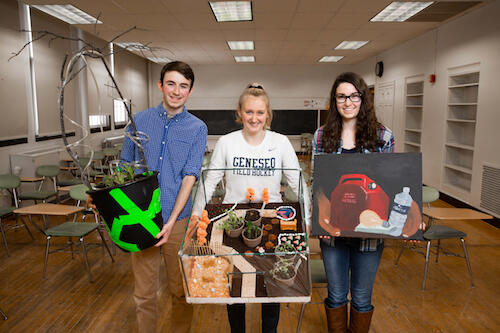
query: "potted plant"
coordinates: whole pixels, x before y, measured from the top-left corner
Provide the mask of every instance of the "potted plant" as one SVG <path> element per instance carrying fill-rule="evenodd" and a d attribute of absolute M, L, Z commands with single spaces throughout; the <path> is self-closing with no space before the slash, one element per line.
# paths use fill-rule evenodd
<path fill-rule="evenodd" d="M 126 252 L 136 252 L 151 247 L 159 241 L 155 237 L 163 226 L 160 199 L 160 191 L 156 172 L 151 171 L 138 174 L 135 174 L 136 167 L 129 165 L 120 165 L 98 185 L 95 189 L 88 191 L 93 203 L 104 220 L 112 241 Z"/>
<path fill-rule="evenodd" d="M 296 248 L 291 244 L 289 243 L 282 243 L 276 246 L 274 251 L 276 256 L 279 258 L 289 259 L 289 260 L 294 258 L 296 256 L 297 252 Z"/>
<path fill-rule="evenodd" d="M 244 225 L 244 220 L 242 217 L 238 217 L 232 210 L 226 210 L 228 216 L 219 226 L 220 229 L 225 230 L 225 232 L 228 237 L 235 238 L 240 236 L 242 232 Z"/>
<path fill-rule="evenodd" d="M 262 218 L 260 213 L 258 210 L 254 209 L 250 209 L 246 211 L 245 217 L 245 221 L 248 221 L 255 225 L 259 227 L 261 226 L 261 222 Z"/>
<path fill-rule="evenodd" d="M 296 269 L 301 261 L 297 262 L 297 267 L 295 267 L 293 260 L 283 258 L 279 257 L 277 261 L 274 263 L 273 267 L 270 271 L 274 279 L 288 286 L 293 285 L 296 275 Z"/>
<path fill-rule="evenodd" d="M 243 240 L 246 245 L 251 248 L 253 248 L 257 246 L 261 243 L 262 235 L 262 229 L 251 222 L 247 220 L 246 227 L 242 233 Z"/>

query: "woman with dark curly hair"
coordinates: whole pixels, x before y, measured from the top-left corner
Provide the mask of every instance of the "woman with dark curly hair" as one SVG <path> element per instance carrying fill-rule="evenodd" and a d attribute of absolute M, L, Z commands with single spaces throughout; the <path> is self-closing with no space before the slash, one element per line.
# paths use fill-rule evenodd
<path fill-rule="evenodd" d="M 325 300 L 325 308 L 327 316 L 328 332 L 368 332 L 374 308 L 371 303 L 372 290 L 376 274 L 384 246 L 382 239 L 370 239 L 331 237 L 323 237 L 320 243 L 328 284 L 328 296 Z M 313 141 L 313 161 L 315 154 L 330 153 L 368 153 L 372 152 L 387 153 L 393 152 L 394 146 L 394 138 L 392 132 L 377 121 L 369 90 L 363 79 L 355 73 L 347 72 L 338 76 L 333 85 L 330 95 L 330 104 L 326 124 L 316 131 Z M 347 296 L 350 290 L 351 298 L 349 329 L 347 323 Z M 326 219 L 322 223 L 328 225 L 330 220 Z"/>

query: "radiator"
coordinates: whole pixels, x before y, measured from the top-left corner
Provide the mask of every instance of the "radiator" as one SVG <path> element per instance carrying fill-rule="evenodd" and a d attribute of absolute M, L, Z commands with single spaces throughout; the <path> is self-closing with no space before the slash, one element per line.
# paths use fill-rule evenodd
<path fill-rule="evenodd" d="M 481 198 L 480 207 L 484 209 L 488 212 L 497 217 L 500 217 L 500 167 L 492 164 L 484 163 L 483 167 L 481 189 Z"/>

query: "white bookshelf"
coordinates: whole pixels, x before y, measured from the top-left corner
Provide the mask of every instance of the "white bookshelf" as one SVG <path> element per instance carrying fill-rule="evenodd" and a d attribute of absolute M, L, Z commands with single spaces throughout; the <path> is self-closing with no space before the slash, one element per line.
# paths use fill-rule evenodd
<path fill-rule="evenodd" d="M 472 71 L 469 65 L 462 68 L 457 68 L 449 73 L 448 82 L 448 99 L 446 121 L 445 154 L 443 165 L 443 185 L 455 192 L 460 198 L 460 193 L 465 195 L 470 194 L 471 188 L 473 169 L 473 157 L 474 153 L 476 124 L 479 83 L 479 68 L 475 68 Z"/>
<path fill-rule="evenodd" d="M 422 122 L 423 112 L 423 107 L 424 85 L 423 75 L 414 76 L 406 78 L 405 95 L 405 120 L 404 151 L 409 152 L 417 152 L 421 151 Z"/>

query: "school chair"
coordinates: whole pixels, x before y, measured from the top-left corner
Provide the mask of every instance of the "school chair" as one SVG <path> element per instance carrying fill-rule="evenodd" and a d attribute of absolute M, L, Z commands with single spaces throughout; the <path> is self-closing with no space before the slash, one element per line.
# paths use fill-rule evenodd
<path fill-rule="evenodd" d="M 10 252 L 9 250 L 5 232 L 2 221 L 3 218 L 13 214 L 14 209 L 18 208 L 17 189 L 20 185 L 20 177 L 13 175 L 0 175 L 0 190 L 8 190 L 12 194 L 14 206 L 10 206 L 0 207 L 0 229 L 3 239 L 7 254 L 10 258 Z M 33 236 L 30 231 L 23 219 L 21 219 L 23 225 L 26 229 L 32 240 L 34 240 Z M 18 217 L 16 214 L 16 226 L 11 226 L 8 228 L 15 228 L 22 227 L 18 223 Z"/>
<path fill-rule="evenodd" d="M 80 246 L 90 282 L 93 282 L 93 278 L 91 273 L 90 266 L 87 255 L 88 250 L 84 238 L 95 231 L 99 234 L 102 244 L 106 249 L 113 263 L 114 259 L 99 227 L 97 216 L 95 222 L 76 222 L 70 221 L 48 229 L 44 231 L 47 241 L 46 245 L 43 275 L 43 279 L 45 279 L 48 259 L 49 254 L 63 251 L 69 246 L 71 250 L 72 260 L 74 257 L 74 246 Z M 87 197 L 86 192 L 88 189 L 84 184 L 74 186 L 70 191 L 70 196 L 77 201 L 78 205 Z M 68 242 L 65 246 L 50 251 L 50 240 L 55 237 L 68 237 Z M 72 239 L 74 237 L 79 238 L 79 243 L 74 243 Z"/>

